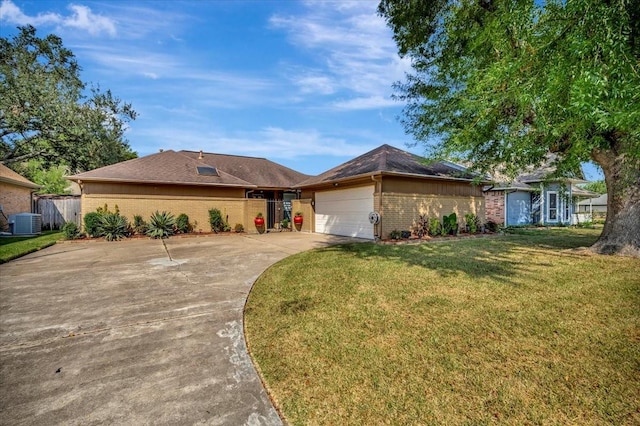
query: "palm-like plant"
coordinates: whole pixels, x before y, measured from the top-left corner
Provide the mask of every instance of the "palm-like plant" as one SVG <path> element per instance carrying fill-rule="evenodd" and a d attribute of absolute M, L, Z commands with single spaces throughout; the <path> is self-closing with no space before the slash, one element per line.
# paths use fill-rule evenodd
<path fill-rule="evenodd" d="M 129 224 L 126 218 L 118 214 L 108 213 L 101 216 L 97 227 L 97 231 L 99 235 L 104 237 L 107 241 L 119 240 L 127 236 Z"/>
<path fill-rule="evenodd" d="M 153 238 L 166 238 L 174 234 L 174 229 L 176 222 L 174 215 L 165 211 L 162 212 L 156 211 L 151 216 L 148 224 L 147 225 L 146 235 Z"/>

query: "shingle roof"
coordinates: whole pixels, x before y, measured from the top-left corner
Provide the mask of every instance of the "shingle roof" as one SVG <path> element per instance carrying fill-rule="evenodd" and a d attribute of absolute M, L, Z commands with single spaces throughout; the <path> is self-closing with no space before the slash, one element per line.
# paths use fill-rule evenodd
<path fill-rule="evenodd" d="M 218 176 L 198 175 L 197 166 L 208 166 L 208 164 L 178 152 L 168 150 L 162 152 L 126 161 L 68 177 L 72 180 L 123 182 L 195 185 L 228 186 L 248 188 L 256 188 L 254 184 L 228 173 L 222 169 L 218 169 Z"/>
<path fill-rule="evenodd" d="M 344 163 L 326 172 L 302 182 L 299 186 L 304 187 L 362 176 L 380 174 L 390 174 L 447 179 L 459 179 L 472 180 L 477 176 L 470 173 L 463 167 L 447 162 L 426 163 L 424 158 L 385 144 L 352 160 Z"/>
<path fill-rule="evenodd" d="M 292 188 L 297 184 L 309 178 L 309 175 L 303 174 L 279 164 L 271 161 L 264 158 L 210 153 L 202 153 L 194 151 L 180 151 L 179 153 L 217 168 L 246 181 L 250 182 L 260 188 Z"/>
<path fill-rule="evenodd" d="M 2 164 L 0 164 L 0 181 L 10 183 L 15 185 L 29 188 L 36 189 L 40 188 L 40 186 L 29 180 Z"/>

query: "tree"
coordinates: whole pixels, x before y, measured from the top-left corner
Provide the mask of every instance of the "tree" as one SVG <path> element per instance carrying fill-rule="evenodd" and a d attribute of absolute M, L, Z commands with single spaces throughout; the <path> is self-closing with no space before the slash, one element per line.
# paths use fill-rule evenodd
<path fill-rule="evenodd" d="M 396 83 L 397 97 L 406 101 L 403 122 L 408 133 L 428 146 L 429 155 L 435 158 L 456 156 L 471 163 L 481 172 L 502 171 L 514 175 L 527 165 L 540 165 L 548 153 L 556 153 L 558 176 L 574 170 L 584 161 L 593 160 L 604 172 L 608 196 L 607 220 L 601 236 L 591 250 L 600 253 L 640 255 L 640 0 L 596 0 L 540 1 L 463 0 L 459 1 L 381 0 L 379 11 L 392 29 L 400 54 L 411 58 L 413 71 L 404 82 Z"/>
<path fill-rule="evenodd" d="M 599 194 L 605 194 L 607 193 L 607 189 L 606 184 L 603 180 L 599 180 L 597 181 L 592 181 L 582 185 L 580 185 L 583 189 Z"/>
<path fill-rule="evenodd" d="M 0 161 L 8 165 L 32 159 L 39 161 L 45 169 L 61 165 L 66 166 L 73 172 L 84 171 L 136 157 L 124 137 L 127 123 L 137 117 L 131 105 L 113 96 L 110 91 L 103 92 L 97 87 L 93 87 L 85 94 L 86 87 L 79 77 L 80 69 L 72 52 L 64 47 L 61 39 L 53 34 L 39 39 L 33 26 L 19 27 L 20 32 L 11 40 L 0 37 Z"/>
<path fill-rule="evenodd" d="M 70 173 L 66 166 L 62 165 L 55 166 L 45 169 L 39 161 L 34 159 L 32 159 L 26 162 L 26 168 L 22 174 L 29 177 L 33 182 L 41 186 L 41 187 L 37 192 L 40 194 L 67 194 L 71 193 L 67 189 L 69 181 L 64 177 Z"/>

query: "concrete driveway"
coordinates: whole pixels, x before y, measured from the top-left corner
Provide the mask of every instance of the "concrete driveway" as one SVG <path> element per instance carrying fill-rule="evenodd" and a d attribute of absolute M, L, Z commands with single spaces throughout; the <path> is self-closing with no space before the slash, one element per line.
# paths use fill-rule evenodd
<path fill-rule="evenodd" d="M 281 422 L 264 390 L 247 353 L 243 333 L 243 306 L 252 284 L 267 267 L 289 255 L 305 250 L 350 240 L 345 238 L 291 232 L 261 235 L 229 235 L 161 240 L 134 240 L 118 242 L 83 242 L 63 243 L 0 266 L 0 424 L 60 424 L 79 425 L 102 424 L 166 424 L 277 425 Z"/>

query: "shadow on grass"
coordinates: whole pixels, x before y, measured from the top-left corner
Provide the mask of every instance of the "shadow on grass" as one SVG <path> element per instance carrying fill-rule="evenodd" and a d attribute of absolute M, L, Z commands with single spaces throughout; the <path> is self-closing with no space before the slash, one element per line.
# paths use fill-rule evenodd
<path fill-rule="evenodd" d="M 331 247 L 324 250 L 337 250 L 357 258 L 373 260 L 377 258 L 404 263 L 408 266 L 417 266 L 430 269 L 445 277 L 463 273 L 473 278 L 481 278 L 488 277 L 507 284 L 516 284 L 512 277 L 522 273 L 533 273 L 541 268 L 554 266 L 562 258 L 572 257 L 583 259 L 585 255 L 570 250 L 592 245 L 598 237 L 596 232 L 577 232 L 573 230 L 534 230 L 534 232 L 517 233 L 486 238 L 466 239 L 398 245 L 384 245 L 372 243 L 358 244 L 345 244 Z"/>

